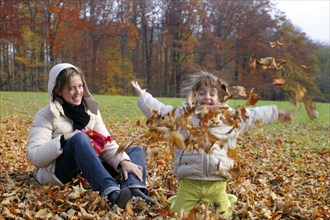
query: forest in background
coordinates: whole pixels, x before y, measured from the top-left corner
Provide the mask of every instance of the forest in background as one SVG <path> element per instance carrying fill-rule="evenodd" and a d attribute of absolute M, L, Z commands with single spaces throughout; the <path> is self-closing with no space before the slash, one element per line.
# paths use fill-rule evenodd
<path fill-rule="evenodd" d="M 96 94 L 129 95 L 133 94 L 129 81 L 136 79 L 155 96 L 179 97 L 181 81 L 197 70 L 206 70 L 225 78 L 229 85 L 243 86 L 249 90 L 253 88 L 265 100 L 299 100 L 330 101 L 329 74 L 329 46 L 308 38 L 306 34 L 288 20 L 283 13 L 269 0 L 260 1 L 254 0 L 237 0 L 233 1 L 223 0 L 67 0 L 0 0 L 1 19 L 0 24 L 0 91 L 47 91 L 48 70 L 56 63 L 69 62 L 81 68 L 85 73 L 91 91 Z M 272 66 L 251 66 L 251 60 L 261 63 L 262 58 L 273 58 Z M 285 79 L 286 83 L 279 85 L 271 82 L 275 79 Z M 286 62 L 279 69 L 278 60 Z"/>

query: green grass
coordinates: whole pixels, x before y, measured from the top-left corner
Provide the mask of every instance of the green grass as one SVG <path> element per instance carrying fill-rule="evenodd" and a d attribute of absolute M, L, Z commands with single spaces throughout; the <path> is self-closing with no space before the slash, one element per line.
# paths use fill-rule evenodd
<path fill-rule="evenodd" d="M 275 104 L 279 108 L 293 111 L 295 115 L 294 120 L 290 123 L 285 124 L 279 123 L 275 123 L 252 131 L 253 136 L 263 135 L 265 132 L 271 134 L 273 140 L 280 138 L 292 141 L 294 146 L 307 146 L 315 149 L 328 148 L 330 143 L 330 103 L 318 103 L 316 104 L 319 115 L 316 120 L 310 120 L 302 103 L 297 107 L 289 102 L 279 101 L 259 101 L 256 106 Z M 37 110 L 47 105 L 48 97 L 48 93 L 24 92 L 0 92 L 0 121 L 7 119 L 11 116 L 18 117 L 23 120 L 32 120 Z M 105 123 L 121 123 L 132 122 L 145 119 L 144 115 L 140 112 L 137 106 L 137 97 L 133 96 L 120 96 L 98 95 L 93 96 L 100 104 L 100 109 Z M 160 101 L 166 104 L 178 107 L 185 100 L 181 98 L 159 98 Z M 231 107 L 244 106 L 245 100 L 230 100 L 228 103 Z"/>
<path fill-rule="evenodd" d="M 48 93 L 26 92 L 0 92 L 0 101 L 1 105 L 0 107 L 1 119 L 6 118 L 11 115 L 17 115 L 29 117 L 33 117 L 37 110 L 47 105 L 48 99 Z M 93 96 L 100 104 L 100 110 L 105 120 L 112 120 L 120 122 L 123 121 L 133 121 L 145 118 L 139 110 L 137 106 L 137 97 L 133 96 L 120 96 L 98 95 Z M 316 120 L 312 121 L 308 118 L 306 111 L 302 103 L 297 107 L 289 102 L 279 101 L 259 101 L 256 106 L 275 104 L 281 109 L 285 109 L 293 111 L 295 113 L 294 124 L 319 124 L 329 129 L 330 123 L 330 103 L 317 103 L 317 110 L 320 114 Z M 181 98 L 159 98 L 160 101 L 166 104 L 178 107 L 185 100 Z M 231 107 L 244 106 L 245 100 L 230 100 L 228 103 Z"/>

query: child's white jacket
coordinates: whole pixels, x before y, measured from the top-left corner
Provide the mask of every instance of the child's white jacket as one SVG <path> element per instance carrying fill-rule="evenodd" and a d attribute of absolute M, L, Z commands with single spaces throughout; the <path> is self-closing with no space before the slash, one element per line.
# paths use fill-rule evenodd
<path fill-rule="evenodd" d="M 224 144 L 220 147 L 218 142 L 214 142 L 212 153 L 206 153 L 203 151 L 200 153 L 196 151 L 188 151 L 190 152 L 183 151 L 177 148 L 176 151 L 176 155 L 174 159 L 174 174 L 178 179 L 207 180 L 225 180 L 230 177 L 229 171 L 234 167 L 234 160 L 227 155 L 228 149 L 236 148 L 237 139 L 240 134 L 253 129 L 256 121 L 259 124 L 266 125 L 277 120 L 278 116 L 278 108 L 274 105 L 270 106 L 266 106 L 251 108 L 246 108 L 248 119 L 240 122 L 239 128 L 235 128 L 224 124 L 220 121 L 219 126 L 210 128 L 211 133 L 221 139 Z M 149 93 L 142 94 L 138 100 L 138 107 L 146 116 L 148 119 L 151 115 L 149 109 L 150 108 L 157 110 L 158 114 L 162 115 L 174 109 L 173 106 L 163 104 L 156 99 Z M 184 110 L 182 107 L 176 109 L 175 115 L 183 114 Z M 192 117 L 193 124 L 198 124 L 198 120 L 196 117 Z M 185 133 L 181 133 L 184 137 Z"/>

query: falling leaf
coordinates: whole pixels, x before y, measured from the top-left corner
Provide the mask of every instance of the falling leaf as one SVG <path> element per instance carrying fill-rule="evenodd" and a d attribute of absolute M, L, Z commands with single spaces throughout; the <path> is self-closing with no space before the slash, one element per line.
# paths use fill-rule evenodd
<path fill-rule="evenodd" d="M 250 91 L 248 100 L 246 101 L 245 105 L 248 106 L 255 105 L 259 98 L 257 94 L 255 92 L 254 94 L 254 89 L 253 87 Z"/>
<path fill-rule="evenodd" d="M 247 96 L 246 92 L 246 88 L 242 86 L 233 86 L 230 91 L 230 93 L 234 96 L 232 97 L 238 98 L 240 96 L 245 97 Z"/>
<path fill-rule="evenodd" d="M 285 84 L 285 79 L 281 78 L 275 78 L 274 77 L 273 82 L 272 84 L 276 85 L 281 86 Z"/>
<path fill-rule="evenodd" d="M 261 67 L 263 70 L 270 69 L 274 69 L 278 70 L 283 69 L 284 66 L 283 65 L 287 63 L 287 61 L 282 59 L 276 59 L 272 57 L 263 57 L 265 58 L 260 58 L 256 60 L 256 65 L 257 67 Z"/>
<path fill-rule="evenodd" d="M 239 160 L 238 159 L 238 153 L 236 149 L 228 149 L 227 154 L 227 155 L 235 161 Z"/>
<path fill-rule="evenodd" d="M 297 90 L 296 90 L 297 92 L 297 96 L 301 98 L 303 98 L 306 92 L 307 91 L 305 87 L 304 87 L 299 84 L 297 86 Z"/>
<path fill-rule="evenodd" d="M 285 45 L 284 44 L 277 40 L 276 42 L 269 42 L 269 43 L 272 48 L 277 47 Z"/>
<path fill-rule="evenodd" d="M 319 114 L 316 110 L 316 106 L 314 102 L 313 102 L 309 99 L 305 100 L 304 101 L 305 109 L 306 109 L 308 116 L 311 120 L 313 120 L 317 118 Z"/>
<path fill-rule="evenodd" d="M 257 59 L 252 57 L 251 56 L 249 63 L 249 67 L 252 69 L 256 69 L 257 67 Z"/>
<path fill-rule="evenodd" d="M 120 145 L 117 150 L 116 153 L 117 154 L 119 154 L 125 152 L 132 144 L 134 140 L 133 139 L 129 140 L 125 145 Z"/>
<path fill-rule="evenodd" d="M 305 70 L 309 69 L 310 68 L 306 65 L 300 64 L 302 65 L 298 65 L 301 67 Z"/>

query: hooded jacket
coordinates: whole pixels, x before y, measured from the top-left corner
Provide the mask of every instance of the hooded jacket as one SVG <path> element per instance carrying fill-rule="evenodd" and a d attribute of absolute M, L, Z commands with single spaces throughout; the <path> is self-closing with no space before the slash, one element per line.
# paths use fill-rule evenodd
<path fill-rule="evenodd" d="M 62 105 L 57 101 L 53 101 L 52 96 L 52 92 L 55 86 L 57 76 L 58 76 L 61 71 L 67 68 L 71 68 L 78 69 L 70 63 L 62 63 L 54 66 L 49 72 L 48 91 L 48 105 L 37 112 L 35 116 L 32 124 L 29 129 L 29 137 L 26 155 L 28 161 L 37 167 L 35 175 L 36 179 L 40 184 L 63 185 L 63 184 L 55 175 L 55 168 L 56 160 L 63 152 L 61 147 L 60 138 L 64 133 L 73 132 L 73 124 L 72 120 L 66 117 Z M 94 130 L 105 136 L 110 135 L 103 121 L 98 108 L 98 103 L 93 100 L 85 82 L 83 82 L 84 86 L 84 91 L 83 98 L 85 101 L 88 115 L 90 116 L 90 120 L 85 129 L 86 130 Z M 130 160 L 129 156 L 125 153 L 119 154 L 115 154 L 119 146 L 114 140 L 111 143 L 107 142 L 102 152 L 98 155 L 107 162 L 111 166 L 118 171 L 118 166 L 122 160 Z"/>
<path fill-rule="evenodd" d="M 210 128 L 210 131 L 213 135 L 222 140 L 221 147 L 219 142 L 217 140 L 212 147 L 212 153 L 205 153 L 204 151 L 198 152 L 196 150 L 192 151 L 183 151 L 178 148 L 176 150 L 176 155 L 174 159 L 174 173 L 177 179 L 208 180 L 214 181 L 221 180 L 226 180 L 231 177 L 230 172 L 234 165 L 234 160 L 227 155 L 228 150 L 236 148 L 237 139 L 240 134 L 253 129 L 255 124 L 262 125 L 266 125 L 277 120 L 278 116 L 278 111 L 276 105 L 266 106 L 251 108 L 246 108 L 246 114 L 249 118 L 246 120 L 241 120 L 239 124 L 239 128 L 223 124 L 218 116 L 218 126 Z M 150 118 L 151 114 L 149 110 L 150 108 L 157 111 L 159 115 L 163 115 L 168 112 L 174 109 L 172 106 L 163 104 L 156 99 L 149 93 L 146 93 L 140 96 L 138 100 L 138 108 L 145 114 L 147 118 Z M 184 113 L 184 106 L 175 109 L 175 115 L 179 115 Z M 191 119 L 194 125 L 199 125 L 199 119 L 192 115 Z M 186 134 L 182 129 L 181 133 L 185 138 Z M 230 109 L 227 105 L 223 105 Z"/>

